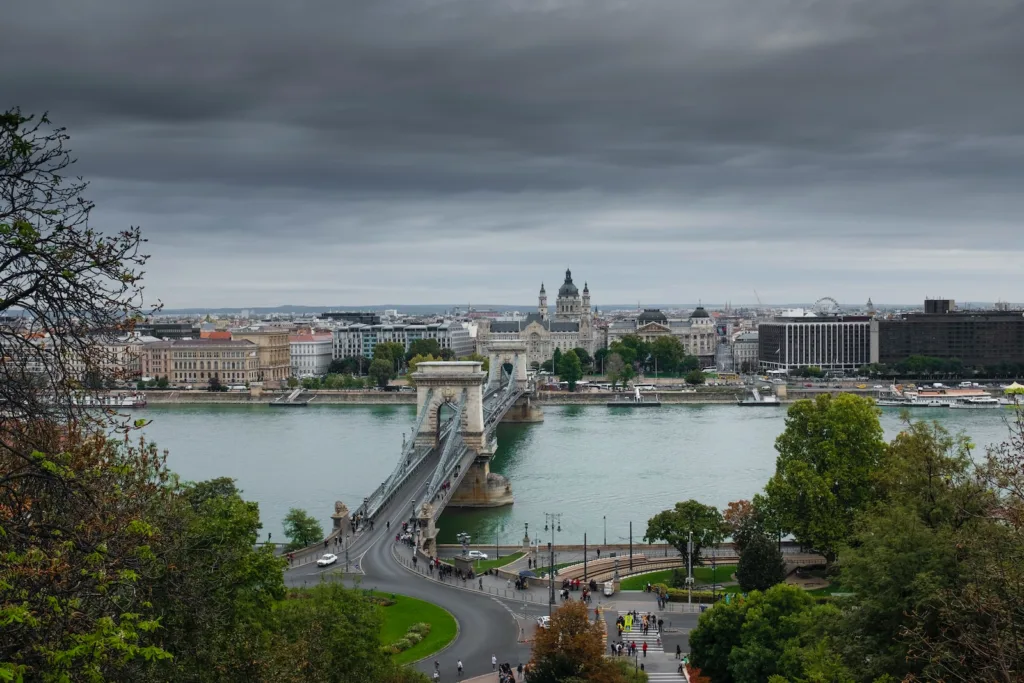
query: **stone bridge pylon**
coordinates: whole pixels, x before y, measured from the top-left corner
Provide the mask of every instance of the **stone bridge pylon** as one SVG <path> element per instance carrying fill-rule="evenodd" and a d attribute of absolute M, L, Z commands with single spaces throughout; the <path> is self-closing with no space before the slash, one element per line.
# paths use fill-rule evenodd
<path fill-rule="evenodd" d="M 484 448 L 483 384 L 486 374 L 482 370 L 482 363 L 474 361 L 457 361 L 453 362 L 422 362 L 417 365 L 417 372 L 413 374 L 417 389 L 417 422 L 421 426 L 415 437 L 417 446 L 435 447 L 439 445 L 443 420 L 442 413 L 446 408 L 454 413 L 465 391 L 465 405 L 462 412 L 460 429 L 467 447 L 478 451 Z"/>
<path fill-rule="evenodd" d="M 523 394 L 512 407 L 508 409 L 502 417 L 500 422 L 511 423 L 531 423 L 543 421 L 543 414 L 539 407 L 532 400 L 532 395 L 527 367 L 528 363 L 526 342 L 515 340 L 495 340 L 487 343 L 485 350 L 489 360 L 488 386 L 493 386 L 500 381 L 503 369 L 513 368 L 515 376 L 509 379 L 516 382 L 517 387 Z"/>

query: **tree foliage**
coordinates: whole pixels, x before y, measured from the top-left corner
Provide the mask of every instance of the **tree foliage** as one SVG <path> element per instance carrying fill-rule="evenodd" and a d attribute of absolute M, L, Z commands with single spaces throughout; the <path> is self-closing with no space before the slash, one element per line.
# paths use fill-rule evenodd
<path fill-rule="evenodd" d="M 721 542 L 728 530 L 720 513 L 717 508 L 692 500 L 676 503 L 674 508 L 660 512 L 649 520 L 644 540 L 648 542 L 664 541 L 680 552 L 684 559 L 688 558 L 688 544 L 691 531 L 693 546 L 693 564 L 699 564 L 701 560 L 701 549 Z"/>
<path fill-rule="evenodd" d="M 381 357 L 374 360 L 371 364 L 368 371 L 368 375 L 373 382 L 379 387 L 385 387 L 396 375 L 393 362 L 390 358 Z"/>
<path fill-rule="evenodd" d="M 437 339 L 419 339 L 413 341 L 409 344 L 409 348 L 405 353 L 405 357 L 407 361 L 417 355 L 424 356 L 430 356 L 440 358 L 441 354 L 441 348 Z"/>
<path fill-rule="evenodd" d="M 405 346 L 398 342 L 382 342 L 374 345 L 373 356 L 373 360 L 387 360 L 391 365 L 393 376 L 401 370 L 405 357 Z M 372 362 L 369 369 L 372 370 Z"/>
<path fill-rule="evenodd" d="M 703 372 L 698 369 L 694 369 L 686 374 L 685 378 L 686 384 L 697 385 L 705 384 L 706 378 Z"/>
<path fill-rule="evenodd" d="M 408 360 L 406 378 L 409 384 L 415 386 L 415 380 L 413 375 L 417 370 L 419 364 L 423 362 L 433 362 L 440 359 L 430 355 L 415 355 Z"/>
<path fill-rule="evenodd" d="M 323 529 L 319 522 L 306 511 L 298 508 L 291 508 L 283 520 L 284 533 L 289 540 L 288 549 L 291 550 L 308 547 L 324 539 Z"/>
<path fill-rule="evenodd" d="M 489 369 L 489 358 L 481 355 L 477 353 L 473 353 L 466 356 L 461 357 L 457 360 L 464 361 L 475 361 L 483 363 L 482 364 L 481 370 L 488 373 Z"/>
<path fill-rule="evenodd" d="M 785 530 L 791 532 L 799 541 L 824 555 L 829 562 L 835 561 L 839 546 L 849 538 L 855 513 L 873 502 L 877 495 L 873 477 L 884 455 L 885 447 L 877 410 L 871 400 L 844 393 L 835 398 L 823 393 L 813 401 L 804 400 L 794 403 L 787 413 L 785 430 L 776 440 L 777 459 L 775 473 L 766 486 L 765 491 Z"/>
<path fill-rule="evenodd" d="M 786 576 L 784 560 L 775 540 L 770 538 L 763 534 L 753 534 L 746 542 L 737 566 L 736 577 L 741 588 L 747 592 L 755 590 L 763 591 L 784 581 Z"/>
<path fill-rule="evenodd" d="M 557 374 L 562 381 L 568 382 L 569 387 L 569 391 L 575 391 L 576 384 L 583 376 L 583 372 L 581 363 L 574 350 L 569 350 L 562 356 Z"/>
<path fill-rule="evenodd" d="M 605 376 L 614 388 L 619 382 L 624 380 L 625 369 L 626 367 L 622 357 L 617 353 L 612 353 L 607 357 L 605 365 Z"/>
<path fill-rule="evenodd" d="M 574 680 L 607 683 L 618 683 L 626 681 L 623 671 L 612 662 L 604 658 L 604 646 L 602 640 L 603 626 L 590 621 L 588 607 L 580 602 L 572 601 L 564 604 L 552 614 L 549 628 L 537 630 L 526 678 L 527 683 L 561 683 Z"/>

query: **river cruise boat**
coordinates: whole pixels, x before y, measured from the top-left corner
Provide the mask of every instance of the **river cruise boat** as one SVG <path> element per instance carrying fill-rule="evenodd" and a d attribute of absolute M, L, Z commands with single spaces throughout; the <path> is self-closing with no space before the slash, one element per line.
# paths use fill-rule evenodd
<path fill-rule="evenodd" d="M 951 404 L 950 407 L 954 409 L 999 409 L 1002 407 L 999 400 L 990 396 L 985 397 L 973 397 Z"/>
<path fill-rule="evenodd" d="M 136 393 L 111 392 L 107 393 L 94 395 L 88 394 L 78 396 L 73 399 L 74 404 L 86 407 L 107 408 L 141 408 L 147 405 L 145 394 Z"/>
<path fill-rule="evenodd" d="M 605 404 L 609 407 L 624 407 L 633 408 L 656 407 L 660 407 L 661 403 L 656 398 L 653 400 L 646 398 L 641 395 L 639 387 L 634 387 L 634 394 L 632 399 L 623 399 L 610 401 Z"/>
<path fill-rule="evenodd" d="M 739 406 L 748 407 L 757 407 L 778 406 L 783 404 L 777 396 L 769 394 L 763 396 L 756 388 L 751 390 L 750 396 L 737 402 Z"/>

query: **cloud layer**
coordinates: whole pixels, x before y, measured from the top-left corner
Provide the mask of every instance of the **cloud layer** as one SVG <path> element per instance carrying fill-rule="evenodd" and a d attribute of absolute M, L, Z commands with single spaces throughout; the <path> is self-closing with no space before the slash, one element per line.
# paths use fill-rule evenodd
<path fill-rule="evenodd" d="M 6 39 L 0 43 L 0 105 L 45 111 L 71 131 L 81 173 L 93 181 L 97 225 L 141 224 L 151 241 L 150 292 L 172 306 L 473 302 L 531 302 L 540 280 L 556 281 L 566 263 L 591 284 L 596 304 L 640 301 L 753 301 L 754 287 L 765 300 L 916 301 L 928 294 L 967 300 L 1024 300 L 1018 268 L 1024 248 L 1024 4 L 1016 0 L 830 0 L 620 0 L 338 0 L 142 3 L 125 0 L 8 0 L 0 11 Z"/>

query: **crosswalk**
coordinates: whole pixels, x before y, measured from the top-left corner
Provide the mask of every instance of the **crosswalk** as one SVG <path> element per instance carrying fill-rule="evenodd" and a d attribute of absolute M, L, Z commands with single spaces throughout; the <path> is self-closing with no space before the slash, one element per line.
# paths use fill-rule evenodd
<path fill-rule="evenodd" d="M 686 681 L 685 677 L 676 671 L 678 664 L 673 654 L 667 654 L 664 649 L 662 640 L 655 626 L 650 628 L 645 636 L 639 623 L 635 623 L 632 630 L 624 630 L 621 639 L 624 644 L 635 642 L 639 653 L 639 660 L 646 663 L 645 667 L 649 682 L 656 683 L 671 681 L 678 683 Z M 617 631 L 612 631 L 608 637 L 617 642 Z M 643 643 L 647 643 L 647 658 L 643 657 Z M 619 610 L 619 616 L 626 616 L 626 611 Z"/>

